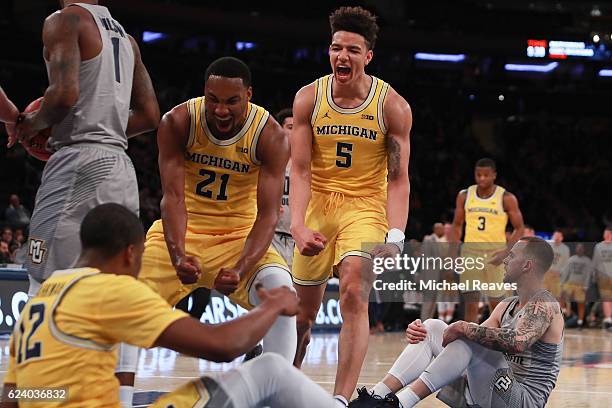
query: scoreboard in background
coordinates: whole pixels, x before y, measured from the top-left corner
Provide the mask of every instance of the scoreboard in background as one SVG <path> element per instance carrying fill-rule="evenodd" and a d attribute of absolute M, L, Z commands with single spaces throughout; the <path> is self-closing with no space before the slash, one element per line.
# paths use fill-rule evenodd
<path fill-rule="evenodd" d="M 581 41 L 567 41 L 557 40 L 535 39 L 527 39 L 526 56 L 533 58 L 566 59 L 570 58 L 600 60 L 610 60 L 612 56 L 612 52 L 608 49 L 604 43 L 597 44 Z"/>

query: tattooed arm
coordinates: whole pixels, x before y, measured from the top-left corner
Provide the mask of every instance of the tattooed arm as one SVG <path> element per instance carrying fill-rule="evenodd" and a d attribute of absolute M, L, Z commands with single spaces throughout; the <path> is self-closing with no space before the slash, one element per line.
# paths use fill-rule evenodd
<path fill-rule="evenodd" d="M 140 51 L 138 45 L 132 36 L 128 36 L 134 51 L 134 72 L 131 97 L 130 112 L 126 134 L 130 137 L 136 136 L 142 133 L 153 130 L 158 126 L 160 119 L 160 111 L 154 89 L 148 72 L 142 61 Z"/>
<path fill-rule="evenodd" d="M 409 104 L 394 90 L 390 89 L 384 107 L 384 120 L 388 127 L 387 140 L 388 169 L 387 206 L 388 229 L 398 228 L 401 232 L 405 230 L 408 217 L 410 186 L 408 169 L 410 152 L 410 132 L 412 125 L 412 113 Z"/>
<path fill-rule="evenodd" d="M 491 349 L 511 353 L 520 353 L 525 351 L 544 335 L 550 326 L 555 316 L 560 313 L 559 306 L 555 298 L 547 292 L 543 292 L 530 300 L 519 312 L 522 316 L 518 318 L 516 329 L 493 327 L 487 327 L 461 321 L 449 326 L 448 330 L 459 332 L 461 337 L 464 337 Z M 452 330 L 451 327 L 457 325 Z M 447 345 L 448 341 L 443 345 Z"/>

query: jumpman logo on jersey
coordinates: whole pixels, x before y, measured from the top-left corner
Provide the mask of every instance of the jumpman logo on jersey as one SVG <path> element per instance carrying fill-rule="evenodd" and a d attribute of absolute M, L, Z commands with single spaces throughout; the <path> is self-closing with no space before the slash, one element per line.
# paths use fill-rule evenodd
<path fill-rule="evenodd" d="M 331 117 L 329 115 L 329 111 L 326 111 L 326 112 L 322 118 L 326 118 L 331 119 Z"/>

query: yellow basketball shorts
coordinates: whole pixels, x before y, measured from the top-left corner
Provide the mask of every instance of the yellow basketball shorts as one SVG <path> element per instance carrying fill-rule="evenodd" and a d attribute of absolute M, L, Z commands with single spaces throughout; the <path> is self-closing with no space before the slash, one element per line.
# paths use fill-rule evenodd
<path fill-rule="evenodd" d="M 550 270 L 545 273 L 543 281 L 544 286 L 555 298 L 559 299 L 561 295 L 560 273 L 558 271 Z"/>
<path fill-rule="evenodd" d="M 580 303 L 584 303 L 586 298 L 586 291 L 583 285 L 579 283 L 573 283 L 564 283 L 562 287 L 563 294 L 571 301 Z"/>
<path fill-rule="evenodd" d="M 497 265 L 493 265 L 489 263 L 494 253 L 505 248 L 494 248 L 489 245 L 485 245 L 483 249 L 479 250 L 478 246 L 473 243 L 464 244 L 461 253 L 461 258 L 473 258 L 474 262 L 466 262 L 466 265 L 474 265 L 474 268 L 466 268 L 464 272 L 460 274 L 460 282 L 467 285 L 468 289 L 462 292 L 477 292 L 477 289 L 473 289 L 475 280 L 487 284 L 502 283 L 505 272 L 504 264 Z M 508 296 L 508 291 L 501 289 L 490 289 L 481 291 L 482 293 L 491 298 L 498 298 Z M 478 266 L 484 264 L 484 269 Z M 479 257 L 481 262 L 475 261 Z"/>
<path fill-rule="evenodd" d="M 217 235 L 208 235 L 187 230 L 185 238 L 185 249 L 186 255 L 199 257 L 202 273 L 199 281 L 194 284 L 185 285 L 181 283 L 171 262 L 164 237 L 162 224 L 159 219 L 152 225 L 147 234 L 141 270 L 139 278 L 173 306 L 198 287 L 212 288 L 215 279 L 221 268 L 229 268 L 234 266 L 240 257 L 247 236 L 250 230 L 238 230 L 227 234 Z M 283 258 L 273 248 L 269 249 L 240 283 L 238 288 L 229 298 L 246 309 L 251 309 L 255 307 L 249 303 L 248 291 L 258 271 L 269 266 L 277 266 L 290 272 Z"/>
<path fill-rule="evenodd" d="M 224 406 L 229 402 L 229 398 L 219 388 L 215 381 L 207 377 L 192 380 L 173 391 L 162 396 L 149 407 L 154 408 L 195 408 L 193 407 L 202 408 Z"/>
<path fill-rule="evenodd" d="M 383 243 L 388 229 L 387 224 L 385 199 L 378 197 L 359 197 L 345 196 L 340 193 L 325 193 L 313 191 L 306 214 L 305 223 L 307 227 L 324 235 L 327 239 L 327 243 L 323 251 L 317 255 L 310 257 L 301 255 L 296 245 L 292 269 L 294 283 L 301 285 L 321 285 L 333 276 L 334 270 L 346 256 L 356 256 L 371 259 L 370 252 L 376 245 Z"/>

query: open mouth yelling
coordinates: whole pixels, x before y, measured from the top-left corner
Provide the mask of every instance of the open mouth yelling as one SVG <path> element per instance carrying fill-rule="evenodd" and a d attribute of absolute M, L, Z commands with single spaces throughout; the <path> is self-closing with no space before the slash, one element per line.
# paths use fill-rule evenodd
<path fill-rule="evenodd" d="M 222 133 L 227 133 L 231 131 L 232 129 L 232 117 L 224 118 L 220 118 L 215 116 L 215 119 L 217 130 Z"/>
<path fill-rule="evenodd" d="M 345 80 L 349 79 L 351 72 L 351 68 L 347 66 L 343 65 L 340 65 L 336 67 L 336 77 L 340 80 Z"/>

